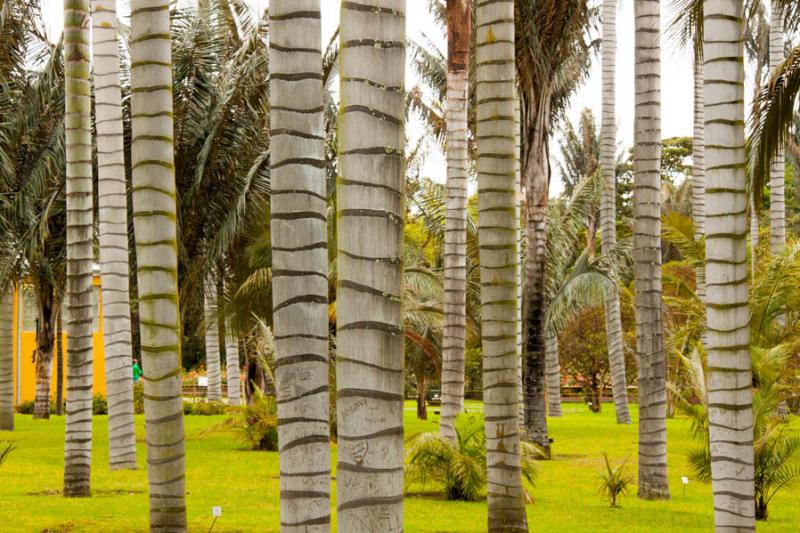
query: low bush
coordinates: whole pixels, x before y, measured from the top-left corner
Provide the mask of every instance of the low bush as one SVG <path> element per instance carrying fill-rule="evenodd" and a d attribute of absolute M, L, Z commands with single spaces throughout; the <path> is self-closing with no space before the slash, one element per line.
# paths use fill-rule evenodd
<path fill-rule="evenodd" d="M 93 397 L 93 404 L 92 409 L 93 415 L 108 415 L 108 406 L 107 401 L 105 396 L 101 394 L 95 394 Z"/>
<path fill-rule="evenodd" d="M 183 406 L 185 416 L 186 415 L 197 415 L 206 416 L 226 414 L 229 409 L 227 405 L 221 402 L 192 402 L 184 401 Z"/>
<path fill-rule="evenodd" d="M 278 451 L 277 414 L 277 405 L 274 398 L 256 390 L 250 405 L 233 407 L 228 407 L 229 418 L 203 432 L 202 435 L 212 432 L 231 431 L 237 435 L 238 439 L 247 445 L 253 450 L 264 451 Z"/>

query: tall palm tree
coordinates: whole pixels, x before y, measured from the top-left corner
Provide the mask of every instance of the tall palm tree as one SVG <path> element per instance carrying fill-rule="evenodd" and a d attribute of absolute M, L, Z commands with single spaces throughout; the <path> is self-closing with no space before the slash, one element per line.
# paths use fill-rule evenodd
<path fill-rule="evenodd" d="M 600 164 L 604 181 L 604 187 L 601 199 L 600 219 L 601 233 L 601 249 L 605 253 L 616 245 L 616 115 L 615 111 L 616 91 L 616 47 L 617 43 L 616 24 L 617 0 L 604 0 L 602 8 L 602 81 L 603 87 Z M 617 423 L 627 424 L 631 422 L 628 406 L 624 350 L 623 346 L 621 316 L 618 287 L 612 284 L 604 301 L 606 331 L 609 362 L 612 380 L 612 389 Z"/>
<path fill-rule="evenodd" d="M 704 83 L 704 77 L 702 56 L 695 50 L 694 59 L 694 92 L 693 129 L 692 156 L 693 163 L 692 174 L 692 217 L 694 228 L 694 240 L 699 242 L 704 238 L 705 232 L 705 150 L 704 95 L 703 91 Z M 701 264 L 695 268 L 697 294 L 701 301 L 705 301 L 705 265 Z"/>
<path fill-rule="evenodd" d="M 205 335 L 206 363 L 208 383 L 207 388 L 207 400 L 218 402 L 222 400 L 221 387 L 221 371 L 220 354 L 218 309 L 217 300 L 217 289 L 216 280 L 209 276 L 204 283 L 204 317 Z"/>
<path fill-rule="evenodd" d="M 520 0 L 516 2 L 516 58 L 522 114 L 522 180 L 525 192 L 526 256 L 523 311 L 525 427 L 526 435 L 549 455 L 545 398 L 545 353 L 543 321 L 545 302 L 543 297 L 546 223 L 545 219 L 550 175 L 549 154 L 549 135 L 552 123 L 562 117 L 570 96 L 585 77 L 590 64 L 591 45 L 587 29 L 596 12 L 584 0 Z"/>
<path fill-rule="evenodd" d="M 402 283 L 404 127 L 405 0 L 373 0 L 369 2 L 342 2 L 340 27 L 340 105 L 338 129 L 337 270 L 337 414 L 339 449 L 337 472 L 339 528 L 345 531 L 400 531 L 403 527 L 403 356 Z"/>
<path fill-rule="evenodd" d="M 228 404 L 236 406 L 241 404 L 240 362 L 239 355 L 239 337 L 233 329 L 229 321 L 226 321 L 225 327 L 226 337 L 226 354 L 227 386 Z"/>
<path fill-rule="evenodd" d="M 184 431 L 180 368 L 180 349 L 181 333 L 178 295 L 176 197 L 173 145 L 172 73 L 169 0 L 133 0 L 131 14 L 132 152 L 133 206 L 136 247 L 142 353 L 143 357 L 148 474 L 150 489 L 150 531 L 186 531 Z"/>
<path fill-rule="evenodd" d="M 73 497 L 89 496 L 90 492 L 92 429 L 92 393 L 93 371 L 92 351 L 93 307 L 92 303 L 93 217 L 91 111 L 91 91 L 89 45 L 89 0 L 70 0 L 64 3 L 65 101 L 66 192 L 67 212 L 67 280 L 66 291 L 68 316 L 67 325 L 67 394 L 64 480 L 64 496 Z"/>
<path fill-rule="evenodd" d="M 283 530 L 305 530 L 310 526 L 330 529 L 330 470 L 328 366 L 328 277 L 326 177 L 324 155 L 323 100 L 320 13 L 320 0 L 305 1 L 301 6 L 291 0 L 274 0 L 270 6 L 271 198 L 271 223 L 273 288 L 272 292 L 275 345 L 280 457 L 281 524 Z"/>
<path fill-rule="evenodd" d="M 514 2 L 510 0 L 485 0 L 476 4 L 477 126 L 477 155 L 482 335 L 483 357 L 483 380 L 487 458 L 488 498 L 488 526 L 490 531 L 527 531 L 520 465 L 520 438 L 518 428 L 518 400 L 517 311 L 517 268 L 519 257 L 516 239 L 515 197 L 518 193 L 515 187 L 515 88 Z"/>
<path fill-rule="evenodd" d="M 772 159 L 770 170 L 770 249 L 773 254 L 781 252 L 785 246 L 786 238 L 785 190 L 785 164 L 783 147 L 779 147 Z M 777 71 L 784 59 L 784 35 L 783 14 L 777 1 L 772 1 L 769 35 L 769 68 L 771 74 Z"/>
<path fill-rule="evenodd" d="M 466 271 L 467 179 L 469 163 L 468 137 L 469 77 L 470 49 L 472 30 L 472 8 L 469 0 L 448 0 L 447 5 L 447 19 L 448 41 L 446 110 L 447 122 L 447 166 L 448 170 L 444 246 L 444 327 L 442 341 L 441 411 L 440 430 L 442 436 L 450 440 L 455 439 L 454 425 L 456 418 L 463 410 L 466 325 Z"/>
<path fill-rule="evenodd" d="M 13 287 L 12 283 L 7 283 L 5 288 L 0 289 L 0 431 L 10 431 L 14 429 L 14 421 L 13 358 L 14 331 L 13 316 Z"/>
<path fill-rule="evenodd" d="M 128 237 L 128 214 L 125 167 L 116 6 L 116 0 L 94 0 L 92 4 L 92 42 L 98 169 L 98 208 L 103 316 L 104 352 L 109 418 L 109 463 L 112 470 L 136 468 L 136 449 L 134 421 L 130 303 Z"/>
<path fill-rule="evenodd" d="M 755 530 L 752 379 L 749 343 L 748 279 L 746 259 L 747 209 L 744 121 L 743 8 L 741 0 L 726 2 L 707 0 L 704 7 L 704 40 L 706 172 L 706 282 L 709 428 L 716 529 L 721 530 Z"/>
<path fill-rule="evenodd" d="M 635 263 L 634 267 L 635 287 L 636 345 L 638 360 L 639 401 L 639 459 L 638 496 L 645 499 L 668 499 L 666 411 L 666 367 L 663 337 L 661 277 L 661 206 L 660 49 L 660 0 L 636 0 L 634 4 L 636 37 L 635 62 L 636 105 L 634 162 L 635 166 L 634 207 L 635 212 L 634 245 Z"/>

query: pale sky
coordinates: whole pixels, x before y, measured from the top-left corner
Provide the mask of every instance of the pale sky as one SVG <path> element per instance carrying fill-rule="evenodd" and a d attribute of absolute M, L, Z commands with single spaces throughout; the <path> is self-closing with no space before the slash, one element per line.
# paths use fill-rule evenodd
<path fill-rule="evenodd" d="M 662 43 L 662 137 L 692 136 L 693 88 L 693 78 L 691 52 L 677 49 L 665 36 Z M 633 0 L 620 0 L 617 24 L 618 38 L 617 73 L 617 141 L 620 148 L 628 148 L 633 142 L 634 101 L 634 35 Z M 409 38 L 418 39 L 424 33 L 444 52 L 446 45 L 446 37 L 436 25 L 427 10 L 427 0 L 407 0 L 407 29 Z M 568 116 L 570 120 L 575 121 L 584 107 L 591 107 L 599 124 L 601 109 L 601 72 L 599 54 L 594 60 L 589 78 L 583 87 L 573 96 Z M 41 0 L 51 35 L 57 36 L 63 27 L 63 0 Z M 339 0 L 322 0 L 323 44 L 327 42 L 338 24 Z M 442 183 L 445 178 L 445 160 L 438 148 L 432 144 L 422 174 Z M 563 188 L 553 159 L 554 173 L 550 189 L 551 196 L 559 194 Z M 664 1 L 662 5 L 662 30 L 672 18 L 671 2 Z M 408 124 L 410 141 L 420 136 L 421 130 L 419 124 Z M 122 17 L 129 12 L 129 0 L 118 0 L 118 12 Z M 260 11 L 268 5 L 268 0 L 245 0 Z M 411 87 L 417 82 L 410 68 L 407 72 L 407 87 Z M 554 158 L 558 156 L 558 137 L 551 144 L 551 151 Z M 193 0 L 179 0 L 184 4 Z"/>

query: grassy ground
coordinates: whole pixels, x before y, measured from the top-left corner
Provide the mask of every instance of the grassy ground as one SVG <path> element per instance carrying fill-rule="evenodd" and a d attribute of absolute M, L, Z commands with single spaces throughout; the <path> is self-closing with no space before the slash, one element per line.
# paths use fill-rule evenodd
<path fill-rule="evenodd" d="M 534 494 L 536 502 L 528 508 L 531 530 L 580 532 L 585 531 L 711 531 L 713 522 L 710 487 L 692 479 L 686 466 L 685 453 L 691 444 L 685 420 L 669 420 L 669 462 L 672 502 L 642 502 L 635 498 L 635 488 L 618 509 L 611 509 L 598 495 L 597 488 L 604 450 L 616 461 L 629 457 L 629 472 L 635 476 L 637 426 L 616 426 L 610 405 L 599 416 L 588 412 L 583 405 L 565 405 L 565 418 L 550 420 L 555 460 L 542 463 Z M 15 433 L 0 435 L 19 446 L 0 469 L 0 527 L 3 531 L 92 532 L 147 531 L 146 471 L 109 473 L 107 466 L 106 417 L 94 417 L 93 496 L 88 499 L 69 500 L 60 496 L 63 464 L 63 418 L 34 422 L 30 416 L 17 415 Z M 187 416 L 187 490 L 190 530 L 207 532 L 211 524 L 211 506 L 222 505 L 223 513 L 213 531 L 278 531 L 278 453 L 244 451 L 230 434 L 212 434 L 198 439 L 200 431 L 220 421 L 222 417 Z M 430 496 L 410 495 L 405 502 L 405 525 L 408 532 L 477 532 L 486 530 L 486 502 L 460 503 L 443 501 Z M 800 523 L 800 485 L 780 493 L 770 506 L 770 521 L 759 524 L 759 531 L 797 531 Z M 406 435 L 437 429 L 433 407 L 430 422 L 416 421 L 413 403 L 406 404 Z M 143 417 L 137 417 L 140 465 L 144 459 Z M 691 479 L 684 496 L 680 477 L 685 475 Z M 480 403 L 468 403 L 469 411 L 480 411 Z M 800 420 L 792 423 L 800 429 Z"/>

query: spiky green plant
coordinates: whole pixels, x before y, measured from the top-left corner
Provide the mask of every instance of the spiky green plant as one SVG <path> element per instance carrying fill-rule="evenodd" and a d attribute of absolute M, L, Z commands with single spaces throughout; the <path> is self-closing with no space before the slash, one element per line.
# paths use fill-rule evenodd
<path fill-rule="evenodd" d="M 254 393 L 250 403 L 244 406 L 230 407 L 228 418 L 204 431 L 201 435 L 214 432 L 229 431 L 234 433 L 240 441 L 256 451 L 278 451 L 277 418 L 277 406 L 275 398 L 264 393 L 258 387 L 254 387 Z"/>
<path fill-rule="evenodd" d="M 0 466 L 5 462 L 12 451 L 13 451 L 17 448 L 13 443 L 7 442 L 0 445 Z"/>
<path fill-rule="evenodd" d="M 456 439 L 453 443 L 442 437 L 438 432 L 422 433 L 410 439 L 410 445 L 406 458 L 405 481 L 407 489 L 411 483 L 419 483 L 425 486 L 429 483 L 433 483 L 442 488 L 444 494 L 448 500 L 474 501 L 483 496 L 486 486 L 486 453 L 484 423 L 482 417 L 472 414 L 461 414 L 456 418 L 455 429 Z M 526 484 L 526 494 L 530 500 L 529 489 L 533 484 L 537 471 L 534 461 L 544 456 L 541 450 L 531 443 L 521 442 L 521 472 Z"/>
<path fill-rule="evenodd" d="M 600 475 L 600 481 L 599 492 L 608 499 L 611 507 L 619 507 L 619 501 L 622 496 L 627 494 L 628 488 L 632 482 L 632 477 L 626 473 L 625 468 L 627 462 L 627 458 L 620 463 L 616 465 L 612 463 L 606 452 L 603 453 L 605 468 Z"/>

